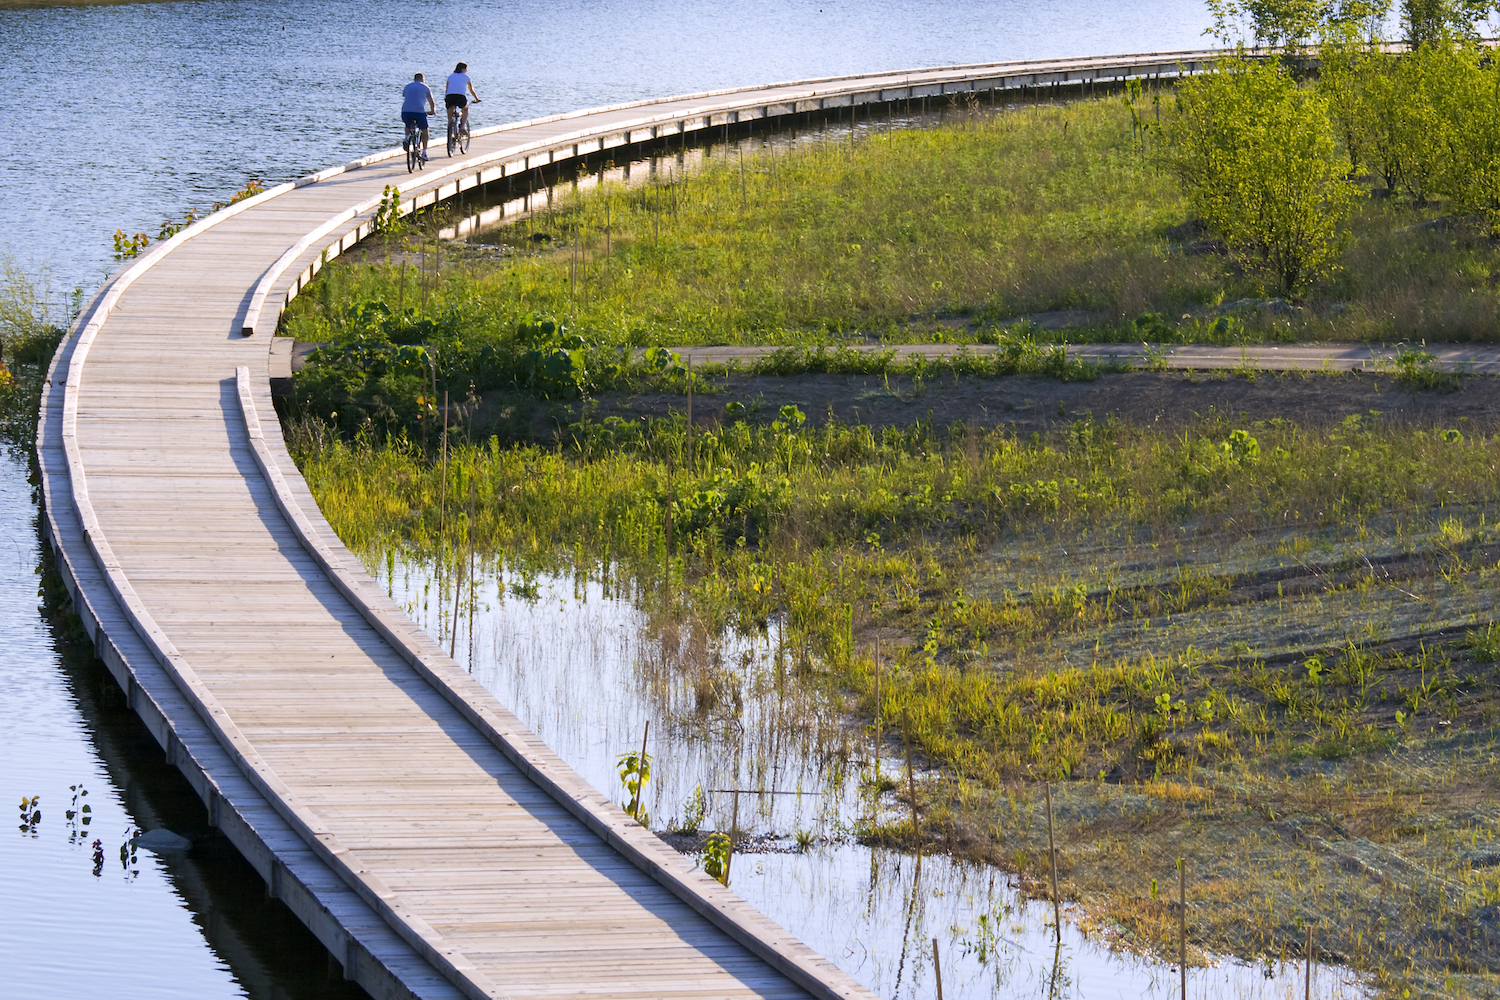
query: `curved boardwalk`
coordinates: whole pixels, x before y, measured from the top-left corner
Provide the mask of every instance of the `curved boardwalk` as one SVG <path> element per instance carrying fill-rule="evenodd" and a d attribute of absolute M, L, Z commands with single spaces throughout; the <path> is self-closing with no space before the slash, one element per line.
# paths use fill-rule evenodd
<path fill-rule="evenodd" d="M 49 536 L 95 646 L 172 760 L 193 783 L 217 824 L 357 980 L 376 997 L 869 997 L 868 991 L 671 851 L 586 785 L 388 601 L 325 523 L 283 446 L 269 393 L 270 335 L 283 303 L 325 260 L 364 236 L 385 184 L 400 184 L 407 210 L 475 185 L 627 144 L 762 118 L 968 91 L 1193 70 L 1210 52 L 940 69 L 809 82 L 649 102 L 506 126 L 479 134 L 463 163 L 436 158 L 425 172 L 408 176 L 397 150 L 280 187 L 198 223 L 117 274 L 95 298 L 54 360 L 39 433 Z"/>

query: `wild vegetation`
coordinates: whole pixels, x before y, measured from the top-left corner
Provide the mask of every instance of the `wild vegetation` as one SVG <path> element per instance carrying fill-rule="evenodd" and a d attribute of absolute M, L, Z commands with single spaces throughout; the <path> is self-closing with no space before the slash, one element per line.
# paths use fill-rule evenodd
<path fill-rule="evenodd" d="M 0 443 L 29 456 L 34 451 L 37 415 L 46 371 L 70 317 L 61 315 L 51 296 L 49 286 L 28 273 L 12 258 L 4 256 L 0 258 Z M 71 309 L 76 310 L 81 303 L 81 292 L 75 292 Z"/>
<path fill-rule="evenodd" d="M 692 171 L 661 165 L 650 183 L 559 197 L 552 208 L 515 228 L 498 256 L 479 257 L 428 239 L 436 220 L 423 214 L 366 251 L 364 262 L 331 264 L 320 284 L 291 304 L 282 332 L 326 345 L 298 382 L 298 406 L 353 432 L 366 421 L 374 433 L 421 437 L 444 393 L 476 414 L 486 396 L 506 395 L 477 435 L 529 436 L 530 420 L 507 428 L 494 415 L 651 385 L 682 388 L 680 359 L 651 347 L 744 342 L 808 348 L 934 340 L 1002 346 L 1013 360 L 992 374 L 1037 370 L 1054 340 L 1242 343 L 1269 339 L 1492 340 L 1500 310 L 1500 258 L 1491 235 L 1490 168 L 1496 66 L 1462 43 L 1427 46 L 1399 59 L 1343 34 L 1322 49 L 1327 71 L 1312 80 L 1282 62 L 1233 61 L 1168 93 L 1131 88 L 1121 97 L 987 113 L 976 105 L 959 107 L 947 127 L 873 132 L 857 142 L 817 141 L 754 155 L 710 156 Z M 1038 328 L 1030 318 L 1063 313 L 1072 325 L 1060 332 Z"/>
<path fill-rule="evenodd" d="M 1480 801 L 1493 784 L 1496 701 L 1496 439 L 1490 426 L 1398 423 L 1371 409 L 1313 421 L 1239 419 L 1217 411 L 1156 428 L 1085 416 L 1027 435 L 983 419 L 873 427 L 724 395 L 724 369 L 686 367 L 682 344 L 755 343 L 782 346 L 740 374 L 861 373 L 928 385 L 1006 376 L 1089 380 L 1106 374 L 1055 349 L 1055 338 L 1233 343 L 1264 339 L 1493 340 L 1497 332 L 1495 216 L 1486 198 L 1495 65 L 1464 37 L 1462 12 L 1407 10 L 1414 51 L 1392 56 L 1367 34 L 1371 12 L 1285 5 L 1224 6 L 1220 24 L 1248 18 L 1258 39 L 1297 47 L 1322 38 L 1320 74 L 1298 59 L 1235 60 L 1174 90 L 999 111 L 956 105 L 944 127 L 885 131 L 659 168 L 647 184 L 566 195 L 522 225 L 487 259 L 433 239 L 432 216 L 394 226 L 357 261 L 332 264 L 286 315 L 282 332 L 321 343 L 288 402 L 289 443 L 339 536 L 366 554 L 402 547 L 447 566 L 469 540 L 511 565 L 633 575 L 657 620 L 752 633 L 781 622 L 786 676 L 845 708 L 891 745 L 907 738 L 932 771 L 913 793 L 869 772 L 869 794 L 895 806 L 857 831 L 867 840 L 997 861 L 1047 889 L 1037 781 L 1057 782 L 1061 881 L 1099 929 L 1145 949 L 1167 949 L 1175 918 L 1155 885 L 1161 857 L 1188 858 L 1196 945 L 1253 957 L 1297 954 L 1315 921 L 1321 956 L 1366 970 L 1389 995 L 1494 995 L 1500 960 L 1500 815 Z M 643 390 L 677 395 L 670 417 L 600 417 L 600 402 Z M 1411 351 L 1390 375 L 1412 392 L 1468 391 Z M 847 348 L 915 339 L 971 345 L 939 363 Z M 1066 309 L 1076 324 L 1059 336 L 1032 320 Z"/>

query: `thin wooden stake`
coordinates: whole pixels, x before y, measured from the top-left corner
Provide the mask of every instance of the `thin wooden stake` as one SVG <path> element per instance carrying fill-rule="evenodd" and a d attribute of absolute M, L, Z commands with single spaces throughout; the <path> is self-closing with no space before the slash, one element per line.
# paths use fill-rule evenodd
<path fill-rule="evenodd" d="M 724 885 L 728 887 L 730 879 L 730 870 L 735 848 L 735 840 L 738 829 L 738 815 L 739 791 L 734 791 L 733 798 L 731 825 L 728 838 L 729 843 L 725 861 L 724 878 Z"/>
<path fill-rule="evenodd" d="M 1311 1000 L 1311 971 L 1313 936 L 1313 931 L 1311 921 L 1307 925 L 1307 930 L 1305 952 L 1305 987 L 1304 992 L 1305 1000 Z"/>
<path fill-rule="evenodd" d="M 940 963 L 938 940 L 934 937 L 932 941 L 937 1000 L 943 1000 L 943 992 Z"/>
<path fill-rule="evenodd" d="M 1051 876 L 1052 896 L 1054 904 L 1055 930 L 1056 941 L 1060 944 L 1060 928 L 1061 924 L 1060 909 L 1060 900 L 1057 877 L 1052 800 L 1049 780 L 1045 785 L 1049 842 L 1049 853 Z"/>
<path fill-rule="evenodd" d="M 1185 859 L 1180 856 L 1178 860 L 1179 878 L 1179 964 L 1181 987 L 1181 1000 L 1186 1000 L 1187 994 L 1186 949 L 1186 915 L 1185 892 Z"/>
<path fill-rule="evenodd" d="M 641 753 L 638 759 L 638 768 L 637 773 L 638 785 L 635 800 L 635 809 L 633 817 L 639 824 L 640 820 L 640 813 L 643 803 L 645 779 L 647 738 L 649 734 L 649 718 L 644 725 Z"/>
<path fill-rule="evenodd" d="M 456 642 L 457 626 L 459 621 L 460 601 L 464 579 L 461 571 L 455 578 L 455 600 L 450 638 L 450 659 L 454 658 L 456 650 Z M 470 481 L 470 497 L 469 510 L 468 541 L 470 553 L 470 572 L 472 573 L 473 530 L 472 525 L 474 493 L 474 482 L 471 474 Z"/>
<path fill-rule="evenodd" d="M 882 711 L 881 690 L 881 657 L 880 640 L 877 636 L 875 650 L 875 710 L 874 743 L 872 750 L 876 786 L 878 795 L 879 779 L 880 751 L 882 743 L 881 734 Z"/>
<path fill-rule="evenodd" d="M 688 354 L 686 365 L 687 397 L 686 401 L 687 413 L 687 439 L 690 474 L 695 474 L 696 470 L 694 443 L 693 398 L 692 365 L 692 355 Z"/>
<path fill-rule="evenodd" d="M 439 581 L 439 597 L 438 601 L 439 615 L 441 620 L 441 596 L 442 575 L 444 564 L 443 554 L 445 538 L 446 492 L 448 469 L 448 429 L 447 420 L 448 392 L 445 388 L 442 416 L 441 461 L 439 547 L 438 559 Z"/>
<path fill-rule="evenodd" d="M 902 712 L 903 733 L 908 770 L 908 781 L 911 810 L 914 833 L 917 842 L 918 858 L 922 852 L 922 843 L 914 780 L 914 769 L 910 737 L 909 714 L 904 706 Z"/>
<path fill-rule="evenodd" d="M 666 582 L 670 596 L 672 569 L 671 563 L 673 535 L 674 535 L 672 510 L 674 494 L 673 487 L 673 465 L 670 452 L 667 457 L 667 468 L 666 472 L 667 492 L 665 516 L 664 556 L 665 562 Z"/>
<path fill-rule="evenodd" d="M 473 631 L 473 621 L 475 606 L 475 574 L 474 570 L 475 552 L 475 513 L 476 485 L 474 479 L 471 475 L 470 486 L 468 530 L 468 544 L 469 548 L 468 569 L 469 601 L 468 628 L 469 647 L 468 670 L 472 673 L 474 636 Z"/>

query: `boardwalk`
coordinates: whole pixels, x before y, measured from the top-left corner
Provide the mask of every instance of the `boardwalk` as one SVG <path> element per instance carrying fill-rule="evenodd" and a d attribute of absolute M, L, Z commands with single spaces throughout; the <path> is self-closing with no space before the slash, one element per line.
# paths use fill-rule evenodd
<path fill-rule="evenodd" d="M 1177 73 L 1211 56 L 1195 53 L 959 68 L 809 82 L 644 103 L 523 123 L 482 132 L 462 164 L 439 157 L 424 173 L 409 176 L 394 150 L 284 186 L 225 210 L 154 249 L 103 287 L 55 358 L 38 433 L 50 540 L 97 649 L 165 750 L 202 796 L 211 817 L 355 979 L 376 997 L 870 997 L 866 989 L 672 852 L 585 784 L 389 602 L 327 526 L 285 450 L 268 391 L 270 336 L 282 306 L 324 261 L 364 236 L 385 184 L 400 184 L 406 209 L 488 182 L 610 148 L 775 116 L 1059 81 Z"/>

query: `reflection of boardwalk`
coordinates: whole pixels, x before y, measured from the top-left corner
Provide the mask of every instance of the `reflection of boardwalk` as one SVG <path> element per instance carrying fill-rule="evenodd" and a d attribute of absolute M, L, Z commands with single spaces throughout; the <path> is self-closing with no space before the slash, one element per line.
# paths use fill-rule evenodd
<path fill-rule="evenodd" d="M 390 152 L 269 192 L 198 224 L 116 276 L 86 312 L 54 362 L 40 433 L 49 533 L 99 651 L 168 753 L 199 790 L 215 822 L 357 980 L 378 996 L 862 997 L 868 992 L 635 825 L 582 781 L 385 599 L 323 521 L 282 443 L 268 391 L 269 336 L 282 303 L 319 263 L 363 236 L 385 184 L 401 184 L 406 208 L 581 154 L 761 117 L 1063 79 L 1176 72 L 1189 55 L 964 68 L 828 81 L 656 102 L 510 126 L 477 137 L 467 161 L 440 159 L 415 176 Z"/>

